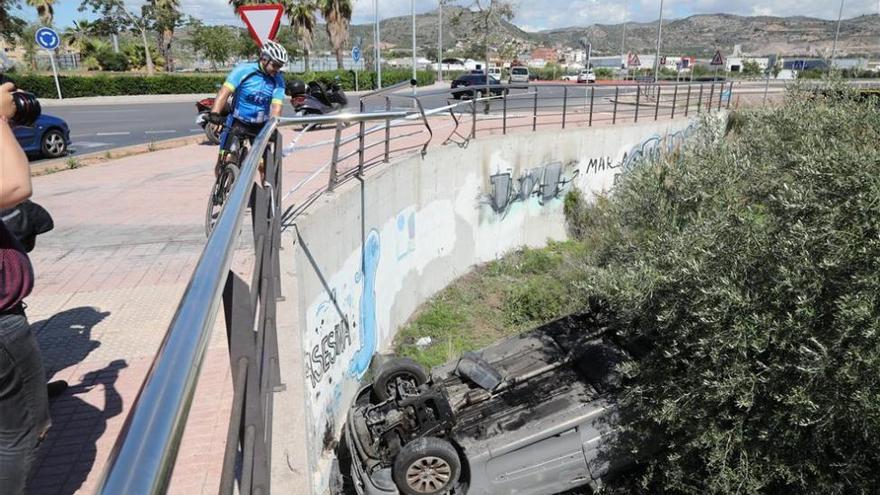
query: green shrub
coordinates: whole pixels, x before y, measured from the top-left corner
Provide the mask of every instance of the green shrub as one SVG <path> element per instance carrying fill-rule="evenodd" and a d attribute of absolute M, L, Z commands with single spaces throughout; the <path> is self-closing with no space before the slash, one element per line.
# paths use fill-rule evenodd
<path fill-rule="evenodd" d="M 620 334 L 651 342 L 647 356 L 623 368 L 630 381 L 620 397 L 621 417 L 628 433 L 618 447 L 627 452 L 642 452 L 643 470 L 621 482 L 621 493 L 863 494 L 880 492 L 880 304 L 880 181 L 880 109 L 839 86 L 823 98 L 795 92 L 780 109 L 741 111 L 735 131 L 722 139 L 709 139 L 685 152 L 676 160 L 645 165 L 622 177 L 608 201 L 591 207 L 590 216 L 598 226 L 580 278 L 591 293 L 605 297 L 620 319 Z"/>
<path fill-rule="evenodd" d="M 125 54 L 121 53 L 116 53 L 111 50 L 103 50 L 98 52 L 96 58 L 102 69 L 106 71 L 123 72 L 127 71 L 129 68 L 129 61 Z"/>
<path fill-rule="evenodd" d="M 537 325 L 559 317 L 565 313 L 565 308 L 570 305 L 567 296 L 567 292 L 563 281 L 551 275 L 529 278 L 510 286 L 504 298 L 504 311 L 509 324 L 516 326 L 531 324 Z"/>

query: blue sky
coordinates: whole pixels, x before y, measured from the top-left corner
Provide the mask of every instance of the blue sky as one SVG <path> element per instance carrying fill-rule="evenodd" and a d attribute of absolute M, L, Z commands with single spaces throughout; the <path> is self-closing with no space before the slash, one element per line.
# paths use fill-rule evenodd
<path fill-rule="evenodd" d="M 618 23 L 624 21 L 649 21 L 657 18 L 659 11 L 659 0 L 549 0 L 541 2 L 526 0 L 518 3 L 514 23 L 529 31 L 574 26 L 585 26 L 596 23 Z M 701 13 L 728 13 L 744 15 L 803 15 L 836 20 L 839 1 L 832 0 L 665 0 L 664 18 L 678 18 Z M 181 0 L 181 6 L 185 13 L 202 19 L 209 24 L 242 24 L 234 15 L 226 0 Z M 78 12 L 79 0 L 56 0 L 56 26 L 63 28 L 70 25 L 74 19 L 95 18 L 94 14 Z M 871 13 L 880 13 L 880 0 L 847 0 L 844 9 L 844 18 Z M 379 0 L 380 17 L 384 18 L 410 14 L 411 0 Z M 373 22 L 373 0 L 354 0 L 353 22 L 357 24 Z M 437 9 L 437 0 L 415 0 L 417 14 Z M 19 7 L 18 14 L 28 19 L 36 19 L 35 10 L 29 7 Z M 125 0 L 129 5 L 136 6 L 140 4 L 140 0 Z"/>

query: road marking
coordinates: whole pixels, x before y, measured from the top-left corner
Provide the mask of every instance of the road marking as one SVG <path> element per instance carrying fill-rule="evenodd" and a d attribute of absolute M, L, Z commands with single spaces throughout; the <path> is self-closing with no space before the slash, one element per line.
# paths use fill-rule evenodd
<path fill-rule="evenodd" d="M 130 132 L 104 132 L 102 133 L 97 133 L 96 136 L 111 136 L 126 135 L 130 135 Z"/>
<path fill-rule="evenodd" d="M 153 131 L 145 131 L 145 134 L 165 134 L 176 133 L 176 130 L 157 130 Z"/>
<path fill-rule="evenodd" d="M 73 147 L 92 148 L 111 145 L 111 143 L 96 142 L 80 141 L 76 141 L 70 144 Z"/>
<path fill-rule="evenodd" d="M 189 129 L 189 131 L 194 132 L 199 132 L 204 130 L 201 128 L 191 128 L 193 129 Z"/>

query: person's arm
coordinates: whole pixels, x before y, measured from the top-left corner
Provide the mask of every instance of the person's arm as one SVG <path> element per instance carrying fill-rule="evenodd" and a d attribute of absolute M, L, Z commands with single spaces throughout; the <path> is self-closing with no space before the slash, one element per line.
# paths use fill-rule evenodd
<path fill-rule="evenodd" d="M 214 103 L 211 109 L 211 113 L 222 113 L 223 108 L 228 98 L 232 94 L 233 90 L 229 88 L 225 83 L 219 91 Z"/>
<path fill-rule="evenodd" d="M 276 77 L 276 83 L 271 103 L 270 112 L 270 117 L 277 117 L 281 115 L 284 101 L 286 96 L 285 89 L 285 81 L 279 73 Z"/>
<path fill-rule="evenodd" d="M 12 93 L 16 87 L 11 83 L 0 85 L 0 208 L 10 208 L 20 203 L 31 196 L 32 188 L 28 158 L 18 143 L 8 122 L 15 112 L 15 108 L 12 98 Z"/>

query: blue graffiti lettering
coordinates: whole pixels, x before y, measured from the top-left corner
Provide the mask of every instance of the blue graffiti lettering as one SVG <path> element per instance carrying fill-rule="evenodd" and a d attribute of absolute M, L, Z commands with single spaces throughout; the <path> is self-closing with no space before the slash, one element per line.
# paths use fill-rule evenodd
<path fill-rule="evenodd" d="M 379 234 L 376 230 L 372 230 L 367 237 L 363 249 L 363 291 L 360 302 L 360 337 L 361 347 L 355 354 L 349 369 L 349 374 L 360 379 L 368 368 L 377 347 L 378 333 L 376 317 L 376 278 L 380 254 L 380 243 Z"/>

